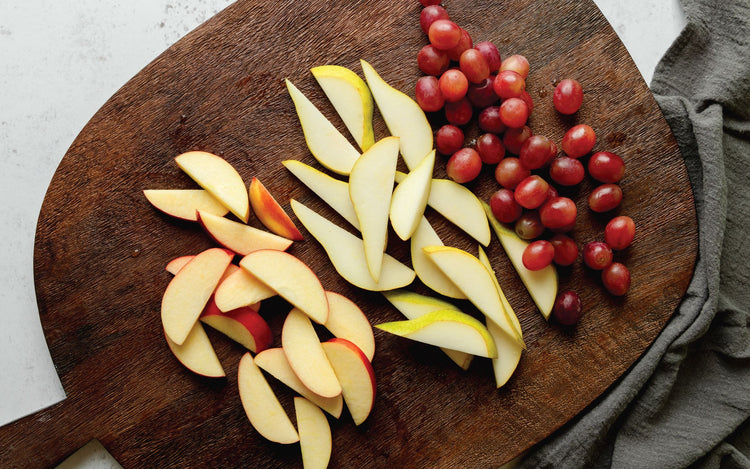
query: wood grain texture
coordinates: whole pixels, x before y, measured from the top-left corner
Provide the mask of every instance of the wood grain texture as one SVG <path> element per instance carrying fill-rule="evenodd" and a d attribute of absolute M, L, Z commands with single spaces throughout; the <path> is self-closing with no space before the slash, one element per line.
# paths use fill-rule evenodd
<path fill-rule="evenodd" d="M 302 467 L 298 447 L 267 443 L 254 431 L 244 415 L 237 392 L 236 370 L 242 350 L 209 330 L 228 375 L 225 379 L 200 378 L 181 366 L 166 347 L 159 320 L 160 297 L 171 277 L 162 269 L 170 259 L 213 246 L 196 224 L 176 221 L 155 211 L 142 196 L 142 189 L 195 187 L 172 161 L 181 151 L 204 150 L 224 156 L 248 180 L 256 175 L 286 208 L 293 197 L 336 220 L 341 220 L 282 167 L 281 160 L 293 158 L 318 166 L 309 153 L 282 79 L 289 77 L 343 132 L 344 128 L 308 70 L 313 66 L 339 63 L 360 73 L 359 59 L 367 59 L 389 83 L 411 95 L 419 75 L 415 54 L 427 42 L 417 23 L 421 6 L 417 1 L 312 0 L 305 2 L 239 1 L 171 47 L 115 94 L 89 122 L 64 157 L 52 181 L 41 210 L 35 244 L 35 273 L 39 310 L 50 350 L 68 397 L 65 401 L 0 429 L 1 467 L 44 467 L 53 465 L 95 437 L 126 467 Z M 533 63 L 528 87 L 536 105 L 529 125 L 558 142 L 567 128 L 576 123 L 590 123 L 599 134 L 596 149 L 616 151 L 628 162 L 621 213 L 631 215 L 639 228 L 635 245 L 616 256 L 631 268 L 634 284 L 625 299 L 606 295 L 596 276 L 577 265 L 562 275 L 562 288 L 577 288 L 585 306 L 584 320 L 573 330 L 546 323 L 536 310 L 494 237 L 487 251 L 523 327 L 528 348 L 515 375 L 505 387 L 496 391 L 489 362 L 479 359 L 464 373 L 437 350 L 377 331 L 374 363 L 379 392 L 371 417 L 357 429 L 347 415 L 332 423 L 334 449 L 330 467 L 496 467 L 550 434 L 590 404 L 628 369 L 662 330 L 686 290 L 696 257 L 697 231 L 691 188 L 676 143 L 654 100 L 621 42 L 591 1 L 523 0 L 515 2 L 452 0 L 445 7 L 478 40 L 493 40 L 504 56 L 521 52 Z M 312 267 L 327 288 L 356 300 L 374 324 L 400 318 L 379 294 L 361 291 L 345 283 L 330 266 L 323 250 L 304 230 L 308 240 L 289 249 Z M 550 104 L 555 81 L 567 77 L 577 77 L 586 91 L 585 104 L 576 116 L 561 117 Z M 601 238 L 608 217 L 593 216 L 586 207 L 586 195 L 594 185 L 588 181 L 572 192 L 580 213 L 575 235 L 580 244 Z M 445 242 L 475 252 L 475 244 L 430 210 L 428 216 Z M 288 307 L 283 301 L 269 300 L 260 309 L 278 337 Z M 489 168 L 470 187 L 485 199 L 497 188 Z M 408 264 L 408 246 L 392 236 L 388 251 Z M 292 393 L 271 379 L 287 411 L 293 416 Z M 387 133 L 376 111 L 376 139 Z M 445 176 L 443 162 L 436 165 L 436 176 Z"/>

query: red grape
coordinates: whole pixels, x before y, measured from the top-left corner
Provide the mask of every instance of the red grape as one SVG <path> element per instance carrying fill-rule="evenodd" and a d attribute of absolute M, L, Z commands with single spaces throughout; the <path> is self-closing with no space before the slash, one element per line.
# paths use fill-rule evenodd
<path fill-rule="evenodd" d="M 436 48 L 433 45 L 429 44 L 423 47 L 419 52 L 417 56 L 417 62 L 418 66 L 423 73 L 430 75 L 439 76 L 449 68 L 450 64 L 450 60 L 445 52 Z"/>
<path fill-rule="evenodd" d="M 604 184 L 595 188 L 590 194 L 588 198 L 588 204 L 591 210 L 598 213 L 602 213 L 612 210 L 621 204 L 623 196 L 621 188 L 615 184 Z"/>
<path fill-rule="evenodd" d="M 531 114 L 533 110 L 534 106 L 533 100 L 528 92 L 529 91 L 524 90 L 519 97 L 521 99 L 527 104 L 529 114 Z"/>
<path fill-rule="evenodd" d="M 505 133 L 506 127 L 505 125 L 500 118 L 500 110 L 499 106 L 489 106 L 481 111 L 478 118 L 478 123 L 481 130 L 497 134 Z M 494 89 L 493 94 L 494 96 Z"/>
<path fill-rule="evenodd" d="M 626 248 L 633 242 L 635 235 L 635 225 L 633 219 L 627 216 L 617 216 L 608 222 L 605 228 L 605 241 L 613 250 L 621 250 Z"/>
<path fill-rule="evenodd" d="M 525 81 L 523 77 L 515 71 L 509 70 L 503 70 L 498 73 L 494 82 L 494 88 L 495 92 L 499 97 L 504 99 L 511 98 L 519 98 L 525 89 Z"/>
<path fill-rule="evenodd" d="M 530 127 L 526 126 L 519 129 L 507 129 L 503 136 L 503 143 L 507 151 L 516 155 L 518 155 L 523 144 L 532 134 Z"/>
<path fill-rule="evenodd" d="M 489 76 L 490 70 L 487 62 L 481 52 L 473 48 L 466 49 L 460 56 L 459 65 L 461 70 L 470 82 L 475 83 L 481 83 Z"/>
<path fill-rule="evenodd" d="M 436 19 L 429 27 L 428 34 L 430 42 L 439 49 L 444 50 L 450 50 L 458 45 L 462 37 L 461 29 L 457 24 L 450 20 L 446 19 Z"/>
<path fill-rule="evenodd" d="M 545 229 L 536 210 L 525 211 L 516 221 L 514 228 L 515 233 L 521 238 L 527 240 L 532 240 L 537 238 L 542 235 Z"/>
<path fill-rule="evenodd" d="M 559 294 L 554 302 L 552 314 L 556 321 L 565 326 L 572 326 L 578 323 L 582 315 L 582 303 L 579 295 L 573 291 L 564 291 Z"/>
<path fill-rule="evenodd" d="M 445 114 L 447 121 L 451 124 L 459 126 L 467 124 L 471 120 L 473 113 L 473 107 L 467 97 L 465 97 L 460 100 L 455 102 L 445 102 Z"/>
<path fill-rule="evenodd" d="M 573 158 L 578 158 L 590 152 L 594 146 L 596 141 L 596 136 L 594 130 L 589 126 L 585 124 L 580 124 L 569 129 L 563 137 L 561 144 L 563 151 L 569 156 Z"/>
<path fill-rule="evenodd" d="M 522 256 L 522 262 L 527 269 L 534 271 L 540 270 L 548 266 L 552 263 L 554 256 L 554 248 L 550 242 L 545 240 L 538 240 L 529 244 L 524 250 Z"/>
<path fill-rule="evenodd" d="M 519 159 L 524 166 L 532 170 L 540 168 L 546 165 L 550 157 L 550 143 L 549 139 L 541 135 L 532 135 L 522 144 L 519 154 Z"/>
<path fill-rule="evenodd" d="M 451 102 L 459 101 L 466 95 L 468 88 L 468 81 L 465 75 L 460 70 L 454 69 L 449 69 L 442 74 L 439 79 L 439 86 L 442 94 L 446 101 Z"/>
<path fill-rule="evenodd" d="M 549 185 L 544 179 L 537 175 L 532 175 L 519 182 L 517 186 L 516 186 L 514 194 L 517 202 L 523 207 L 529 209 L 534 209 L 542 205 L 547 200 Z"/>
<path fill-rule="evenodd" d="M 556 233 L 550 240 L 550 242 L 553 246 L 555 250 L 555 255 L 553 260 L 557 265 L 564 266 L 572 265 L 578 257 L 579 251 L 578 247 L 574 240 L 568 235 L 561 233 Z"/>
<path fill-rule="evenodd" d="M 441 2 L 441 0 L 420 0 L 420 3 L 425 7 L 432 5 L 439 5 Z"/>
<path fill-rule="evenodd" d="M 430 75 L 421 77 L 417 81 L 415 91 L 416 100 L 421 109 L 426 112 L 433 112 L 442 109 L 445 103 L 444 98 L 439 88 L 438 78 Z"/>
<path fill-rule="evenodd" d="M 435 140 L 436 142 L 436 148 L 439 153 L 450 156 L 451 155 L 463 147 L 464 141 L 464 132 L 459 127 L 449 124 L 444 125 L 437 131 Z"/>
<path fill-rule="evenodd" d="M 581 107 L 583 99 L 583 89 L 578 81 L 571 79 L 564 79 L 558 83 L 553 94 L 553 103 L 558 112 L 567 115 L 574 114 Z"/>
<path fill-rule="evenodd" d="M 490 76 L 480 83 L 469 83 L 467 95 L 473 106 L 483 109 L 497 102 L 498 98 L 494 91 L 493 84 L 493 76 Z"/>
<path fill-rule="evenodd" d="M 589 160 L 588 165 L 589 174 L 595 179 L 604 183 L 615 183 L 620 181 L 624 175 L 625 165 L 621 157 L 614 153 L 606 151 L 601 151 L 593 154 Z"/>
<path fill-rule="evenodd" d="M 452 61 L 458 62 L 462 53 L 467 50 L 471 48 L 473 44 L 472 39 L 470 35 L 465 29 L 461 29 L 461 37 L 457 45 L 449 50 L 446 51 L 449 57 Z"/>
<path fill-rule="evenodd" d="M 580 183 L 585 178 L 585 170 L 582 163 L 577 159 L 565 156 L 557 157 L 550 163 L 549 172 L 550 178 L 555 182 L 564 186 L 572 186 Z"/>
<path fill-rule="evenodd" d="M 528 119 L 528 106 L 522 99 L 516 98 L 510 98 L 503 101 L 500 106 L 500 116 L 503 123 L 510 128 L 520 128 L 524 127 Z"/>
<path fill-rule="evenodd" d="M 465 183 L 474 180 L 480 173 L 482 166 L 482 162 L 477 152 L 471 148 L 462 148 L 453 154 L 448 161 L 446 165 L 446 171 L 449 178 L 459 183 Z"/>
<path fill-rule="evenodd" d="M 528 77 L 529 71 L 530 66 L 528 60 L 524 56 L 516 54 L 509 57 L 502 61 L 500 68 L 500 70 L 511 70 L 516 72 L 524 78 L 524 79 Z"/>
<path fill-rule="evenodd" d="M 514 190 L 520 182 L 531 175 L 530 170 L 526 168 L 521 164 L 519 159 L 514 157 L 506 157 L 499 162 L 495 170 L 495 180 L 503 187 L 512 190 Z"/>
<path fill-rule="evenodd" d="M 577 213 L 577 209 L 575 203 L 570 199 L 566 197 L 554 197 L 543 203 L 539 209 L 539 213 L 542 224 L 547 228 L 554 230 L 571 227 L 575 224 Z"/>
<path fill-rule="evenodd" d="M 551 159 L 557 156 L 558 152 L 558 148 L 556 144 L 552 141 L 550 141 L 550 159 Z"/>
<path fill-rule="evenodd" d="M 613 253 L 610 247 L 605 242 L 597 241 L 586 243 L 583 249 L 583 261 L 589 268 L 597 270 L 603 269 L 612 263 L 613 259 Z"/>
<path fill-rule="evenodd" d="M 499 69 L 502 62 L 501 59 L 501 55 L 496 45 L 489 41 L 483 41 L 474 45 L 474 49 L 475 48 L 481 52 L 488 64 L 491 73 L 496 73 Z"/>
<path fill-rule="evenodd" d="M 518 219 L 522 214 L 523 210 L 521 206 L 515 201 L 513 192 L 507 189 L 502 188 L 492 194 L 489 200 L 490 207 L 493 214 L 500 222 L 507 223 L 512 223 Z"/>
<path fill-rule="evenodd" d="M 490 133 L 486 133 L 479 136 L 476 141 L 475 147 L 480 156 L 484 164 L 497 164 L 504 158 L 505 150 L 500 139 L 497 135 Z"/>
<path fill-rule="evenodd" d="M 450 19 L 448 12 L 441 6 L 437 5 L 431 5 L 426 7 L 421 11 L 420 16 L 420 25 L 424 33 L 428 35 L 430 26 L 436 21 L 440 19 Z"/>
<path fill-rule="evenodd" d="M 624 265 L 617 262 L 613 262 L 602 270 L 602 281 L 604 286 L 609 293 L 616 296 L 621 296 L 625 294 L 629 288 L 631 283 L 631 277 L 629 269 Z"/>

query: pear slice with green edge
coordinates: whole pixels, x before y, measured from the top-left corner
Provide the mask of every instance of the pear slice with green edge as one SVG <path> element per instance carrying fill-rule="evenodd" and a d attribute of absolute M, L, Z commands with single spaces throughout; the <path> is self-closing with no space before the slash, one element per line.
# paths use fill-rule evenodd
<path fill-rule="evenodd" d="M 457 299 L 467 299 L 464 294 L 432 261 L 424 252 L 423 248 L 428 246 L 443 245 L 442 241 L 427 219 L 423 216 L 415 232 L 412 236 L 410 242 L 410 246 L 412 266 L 417 276 L 427 287 L 440 294 L 449 297 Z"/>
<path fill-rule="evenodd" d="M 506 314 L 514 328 L 517 336 L 522 336 L 522 332 L 520 323 L 513 309 L 507 299 L 499 283 L 498 279 L 487 255 L 482 246 L 478 246 L 478 258 L 483 265 L 492 273 L 493 280 L 498 292 Z"/>
<path fill-rule="evenodd" d="M 390 217 L 391 225 L 398 236 L 404 241 L 409 239 L 415 232 L 425 210 L 429 196 L 435 160 L 435 150 L 431 150 L 413 170 L 409 172 L 403 180 L 393 191 L 390 209 Z"/>

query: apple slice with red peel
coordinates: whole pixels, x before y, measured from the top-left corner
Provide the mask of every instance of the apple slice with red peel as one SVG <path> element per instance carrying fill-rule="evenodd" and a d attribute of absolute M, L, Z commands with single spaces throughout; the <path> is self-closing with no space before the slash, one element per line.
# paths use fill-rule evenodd
<path fill-rule="evenodd" d="M 276 200 L 260 181 L 255 177 L 253 177 L 249 187 L 249 199 L 253 210 L 255 214 L 264 226 L 274 233 L 288 239 L 300 241 L 304 239 L 302 235 L 296 227 L 291 219 Z"/>
<path fill-rule="evenodd" d="M 173 259 L 165 266 L 165 270 L 170 273 L 174 275 L 180 270 L 189 262 L 196 256 L 192 255 L 187 255 L 185 256 L 181 256 Z"/>
<path fill-rule="evenodd" d="M 372 327 L 369 321 L 362 311 L 354 302 L 342 295 L 331 291 L 326 291 L 329 307 L 329 314 L 328 319 L 324 325 L 334 336 L 349 340 L 358 346 L 367 357 L 371 362 L 375 351 L 375 342 Z"/>
<path fill-rule="evenodd" d="M 239 308 L 251 305 L 276 295 L 275 291 L 243 269 L 239 268 L 224 278 L 217 287 L 214 294 L 214 299 L 219 311 L 226 312 Z"/>
<path fill-rule="evenodd" d="M 330 398 L 322 397 L 309 390 L 299 379 L 291 367 L 282 348 L 270 348 L 258 353 L 255 357 L 255 361 L 256 365 L 293 390 L 311 401 L 334 417 L 339 418 L 342 412 L 343 406 L 343 398 L 341 394 Z"/>
<path fill-rule="evenodd" d="M 209 339 L 200 323 L 195 323 L 187 337 L 180 346 L 173 341 L 165 334 L 166 341 L 170 349 L 177 359 L 187 368 L 197 374 L 209 377 L 224 377 L 225 373 L 221 364 Z"/>
<path fill-rule="evenodd" d="M 162 299 L 161 308 L 161 317 L 165 332 L 172 341 L 179 345 L 184 342 L 203 310 L 228 267 L 233 257 L 233 252 L 218 248 L 211 248 L 197 255 L 180 270 L 172 279 L 166 289 Z"/>
<path fill-rule="evenodd" d="M 322 410 L 313 403 L 303 397 L 294 396 L 294 404 L 303 464 L 303 469 L 326 469 L 330 460 L 332 448 L 332 438 L 330 426 L 326 417 Z"/>
<path fill-rule="evenodd" d="M 424 252 L 423 248 L 428 246 L 443 245 L 442 241 L 427 219 L 423 216 L 416 230 L 412 236 L 410 242 L 410 247 L 412 266 L 416 274 L 422 282 L 428 287 L 438 293 L 445 296 L 458 299 L 467 299 L 464 294 L 434 263 Z"/>
<path fill-rule="evenodd" d="M 367 419 L 373 407 L 376 393 L 376 384 L 374 372 L 370 362 L 362 351 L 353 343 L 343 338 L 334 338 L 322 343 L 322 347 L 332 366 L 341 385 L 344 401 L 354 421 L 355 425 L 359 425 Z"/>
<path fill-rule="evenodd" d="M 435 150 L 431 150 L 423 159 L 404 179 L 393 191 L 390 209 L 390 220 L 395 233 L 403 240 L 407 240 L 414 234 L 424 213 L 429 196 L 435 159 Z"/>
<path fill-rule="evenodd" d="M 288 239 L 260 229 L 222 217 L 198 211 L 198 221 L 204 229 L 216 242 L 240 255 L 246 255 L 257 250 L 265 249 L 285 250 L 294 242 Z"/>
<path fill-rule="evenodd" d="M 225 313 L 219 310 L 212 297 L 199 319 L 204 323 L 255 353 L 265 350 L 272 344 L 273 334 L 268 324 L 258 313 L 256 308 L 260 305 L 255 304 L 255 308 L 248 306 L 232 310 Z"/>
<path fill-rule="evenodd" d="M 197 221 L 197 216 L 196 211 L 199 210 L 221 216 L 225 215 L 230 211 L 207 191 L 202 189 L 152 189 L 143 191 L 145 197 L 154 207 L 166 214 L 177 218 L 189 221 Z"/>
<path fill-rule="evenodd" d="M 214 196 L 217 200 L 242 221 L 248 222 L 250 209 L 248 194 L 243 180 L 235 168 L 224 159 L 211 153 L 200 151 L 192 151 L 176 156 L 175 161 L 182 170 L 204 189 Z"/>
<path fill-rule="evenodd" d="M 270 250 L 258 250 L 244 257 L 240 262 L 240 266 L 256 278 L 265 284 L 298 309 L 319 324 L 324 324 L 328 316 L 328 303 L 325 292 L 320 281 L 315 273 L 303 262 L 291 254 L 282 251 Z"/>
<path fill-rule="evenodd" d="M 296 308 L 290 311 L 283 325 L 281 338 L 282 348 L 292 369 L 303 384 L 313 392 L 323 397 L 334 397 L 342 393 L 342 389 L 331 364 L 325 354 L 309 317 Z"/>
<path fill-rule="evenodd" d="M 247 352 L 240 360 L 237 378 L 240 398 L 248 419 L 253 427 L 265 438 L 271 441 L 283 444 L 295 443 L 299 441 L 299 436 L 294 426 L 281 405 L 262 372 L 256 365 L 251 354 Z"/>

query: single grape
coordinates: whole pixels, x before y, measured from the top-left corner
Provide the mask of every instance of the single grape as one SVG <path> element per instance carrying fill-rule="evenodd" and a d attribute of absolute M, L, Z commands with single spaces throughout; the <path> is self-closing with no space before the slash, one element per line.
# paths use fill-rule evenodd
<path fill-rule="evenodd" d="M 596 136 L 594 130 L 589 126 L 585 124 L 578 124 L 567 131 L 561 142 L 562 150 L 569 156 L 573 158 L 578 158 L 590 152 L 594 146 L 596 141 Z"/>
<path fill-rule="evenodd" d="M 524 127 L 528 119 L 528 107 L 522 99 L 518 98 L 510 98 L 503 101 L 500 106 L 500 116 L 503 123 L 510 128 L 520 128 Z"/>
<path fill-rule="evenodd" d="M 478 123 L 481 130 L 492 133 L 499 134 L 505 132 L 506 128 L 505 124 L 502 123 L 500 116 L 500 110 L 499 106 L 489 106 L 481 111 L 478 117 Z M 493 94 L 494 96 L 494 89 Z"/>
<path fill-rule="evenodd" d="M 554 230 L 572 227 L 575 223 L 577 212 L 576 204 L 570 199 L 566 197 L 554 197 L 543 203 L 539 209 L 539 213 L 542 224 L 547 228 Z"/>
<path fill-rule="evenodd" d="M 451 155 L 463 147 L 464 141 L 464 132 L 459 127 L 449 124 L 444 125 L 437 131 L 435 139 L 436 143 L 436 148 L 439 153 L 449 156 Z"/>
<path fill-rule="evenodd" d="M 496 76 L 494 83 L 494 88 L 495 92 L 499 97 L 504 99 L 511 98 L 519 98 L 525 89 L 525 80 L 521 75 L 514 71 L 510 70 L 501 70 Z"/>
<path fill-rule="evenodd" d="M 466 30 L 462 28 L 461 31 L 461 37 L 457 45 L 449 50 L 446 51 L 450 59 L 455 62 L 458 62 L 462 53 L 468 49 L 472 48 L 473 43 L 472 39 L 470 35 Z"/>
<path fill-rule="evenodd" d="M 519 159 L 514 157 L 506 157 L 499 162 L 495 170 L 495 180 L 504 188 L 514 190 L 520 182 L 530 176 L 531 174 L 530 170 L 522 165 Z"/>
<path fill-rule="evenodd" d="M 547 198 L 548 194 L 549 185 L 543 178 L 538 175 L 532 175 L 519 182 L 515 189 L 515 197 L 517 202 L 523 207 L 527 209 L 533 209 L 537 208 L 543 204 Z"/>
<path fill-rule="evenodd" d="M 578 323 L 582 315 L 582 303 L 579 295 L 573 291 L 564 291 L 559 294 L 554 302 L 552 314 L 556 321 L 565 326 L 572 326 Z"/>
<path fill-rule="evenodd" d="M 466 94 L 468 90 L 468 81 L 465 75 L 460 70 L 454 69 L 449 69 L 442 74 L 438 81 L 441 92 L 446 102 L 453 102 L 461 100 Z"/>
<path fill-rule="evenodd" d="M 493 214 L 500 222 L 507 223 L 514 223 L 522 214 L 523 210 L 521 206 L 515 201 L 513 192 L 507 189 L 502 188 L 493 193 L 489 200 L 490 207 Z"/>
<path fill-rule="evenodd" d="M 550 242 L 545 240 L 538 240 L 529 244 L 524 250 L 522 256 L 522 263 L 528 270 L 537 271 L 549 266 L 552 262 L 554 257 L 554 249 Z"/>
<path fill-rule="evenodd" d="M 443 50 L 449 50 L 455 47 L 459 44 L 462 35 L 460 27 L 452 21 L 447 19 L 436 19 L 429 27 L 428 36 L 431 44 L 432 44 L 437 48 Z"/>
<path fill-rule="evenodd" d="M 505 151 L 501 140 L 497 135 L 490 133 L 484 133 L 477 138 L 475 145 L 475 147 L 484 164 L 497 164 L 505 157 Z"/>
<path fill-rule="evenodd" d="M 447 121 L 451 124 L 458 126 L 466 125 L 471 120 L 473 113 L 473 107 L 467 97 L 465 97 L 455 102 L 445 102 L 445 114 Z"/>
<path fill-rule="evenodd" d="M 565 156 L 561 156 L 552 160 L 550 164 L 549 171 L 550 178 L 556 183 L 565 186 L 571 186 L 579 184 L 585 178 L 585 170 L 582 163 L 577 159 Z"/>
<path fill-rule="evenodd" d="M 571 115 L 578 111 L 582 104 L 583 98 L 583 90 L 579 82 L 573 79 L 562 79 L 557 85 L 553 94 L 553 102 L 554 106 L 560 114 Z"/>
<path fill-rule="evenodd" d="M 533 100 L 528 92 L 529 91 L 524 90 L 519 97 L 521 99 L 527 104 L 528 109 L 528 113 L 531 114 L 533 110 L 534 106 L 534 104 Z"/>
<path fill-rule="evenodd" d="M 530 127 L 525 126 L 517 130 L 513 128 L 505 130 L 503 137 L 503 143 L 507 151 L 513 154 L 518 155 L 523 144 L 532 134 Z"/>
<path fill-rule="evenodd" d="M 417 56 L 417 63 L 420 70 L 427 75 L 439 76 L 449 68 L 450 64 L 450 60 L 445 52 L 438 49 L 429 43 L 423 47 L 419 52 Z"/>
<path fill-rule="evenodd" d="M 536 210 L 525 211 L 520 217 L 517 218 L 514 227 L 515 233 L 521 238 L 525 240 L 533 240 L 539 237 L 543 234 L 545 229 Z"/>
<path fill-rule="evenodd" d="M 510 70 L 514 71 L 523 77 L 524 79 L 528 77 L 530 66 L 529 62 L 526 57 L 521 55 L 516 54 L 510 56 L 503 60 L 499 70 Z"/>
<path fill-rule="evenodd" d="M 614 209 L 621 204 L 623 196 L 622 189 L 616 184 L 603 184 L 593 189 L 588 198 L 588 204 L 591 210 L 598 213 L 606 212 Z"/>
<path fill-rule="evenodd" d="M 502 62 L 501 57 L 499 50 L 495 44 L 489 41 L 482 41 L 473 46 L 474 48 L 480 51 L 484 57 L 488 64 L 491 73 L 496 73 L 499 69 Z"/>
<path fill-rule="evenodd" d="M 424 8 L 423 9 L 420 14 L 420 25 L 424 33 L 428 35 L 430 26 L 437 20 L 442 19 L 449 20 L 450 18 L 448 13 L 442 6 L 436 5 L 431 5 Z"/>
<path fill-rule="evenodd" d="M 533 170 L 543 167 L 548 163 L 550 155 L 550 142 L 547 137 L 540 135 L 531 135 L 523 144 L 520 149 L 519 158 L 522 164 L 526 167 Z"/>
<path fill-rule="evenodd" d="M 453 154 L 448 161 L 446 165 L 446 171 L 449 178 L 459 183 L 465 183 L 474 180 L 480 173 L 482 166 L 482 162 L 477 152 L 471 148 L 462 148 Z"/>
<path fill-rule="evenodd" d="M 475 108 L 483 109 L 496 103 L 499 99 L 497 95 L 495 94 L 493 86 L 493 76 L 489 76 L 483 81 L 479 83 L 469 83 L 469 87 L 467 92 L 467 96 Z M 480 122 L 480 128 L 481 126 L 481 120 Z"/>
<path fill-rule="evenodd" d="M 631 283 L 631 275 L 629 269 L 624 265 L 617 262 L 613 262 L 602 270 L 602 281 L 604 286 L 609 293 L 616 296 L 621 296 L 625 294 L 629 288 Z"/>
<path fill-rule="evenodd" d="M 624 162 L 620 156 L 614 153 L 606 151 L 601 151 L 593 154 L 589 160 L 588 165 L 589 174 L 595 179 L 603 183 L 618 183 L 622 178 L 625 171 L 625 166 Z"/>
<path fill-rule="evenodd" d="M 613 253 L 610 247 L 605 242 L 599 241 L 593 241 L 595 242 L 590 242 L 584 245 L 583 252 L 583 258 L 585 265 L 594 270 L 602 270 L 613 262 Z"/>
<path fill-rule="evenodd" d="M 553 260 L 557 265 L 564 266 L 570 266 L 575 262 L 578 256 L 579 252 L 578 246 L 570 236 L 562 233 L 557 233 L 549 239 L 555 250 L 555 255 Z"/>
<path fill-rule="evenodd" d="M 481 83 L 489 76 L 490 72 L 489 66 L 481 52 L 473 48 L 468 48 L 460 55 L 459 66 L 461 70 L 470 82 L 475 83 Z"/>
<path fill-rule="evenodd" d="M 442 109 L 445 103 L 443 96 L 439 88 L 438 79 L 430 74 L 419 78 L 417 81 L 415 91 L 415 97 L 418 104 L 423 111 L 428 112 L 433 112 Z"/>
<path fill-rule="evenodd" d="M 605 228 L 605 241 L 613 250 L 622 250 L 630 246 L 634 239 L 636 227 L 634 221 L 629 216 L 617 216 L 609 221 Z"/>

